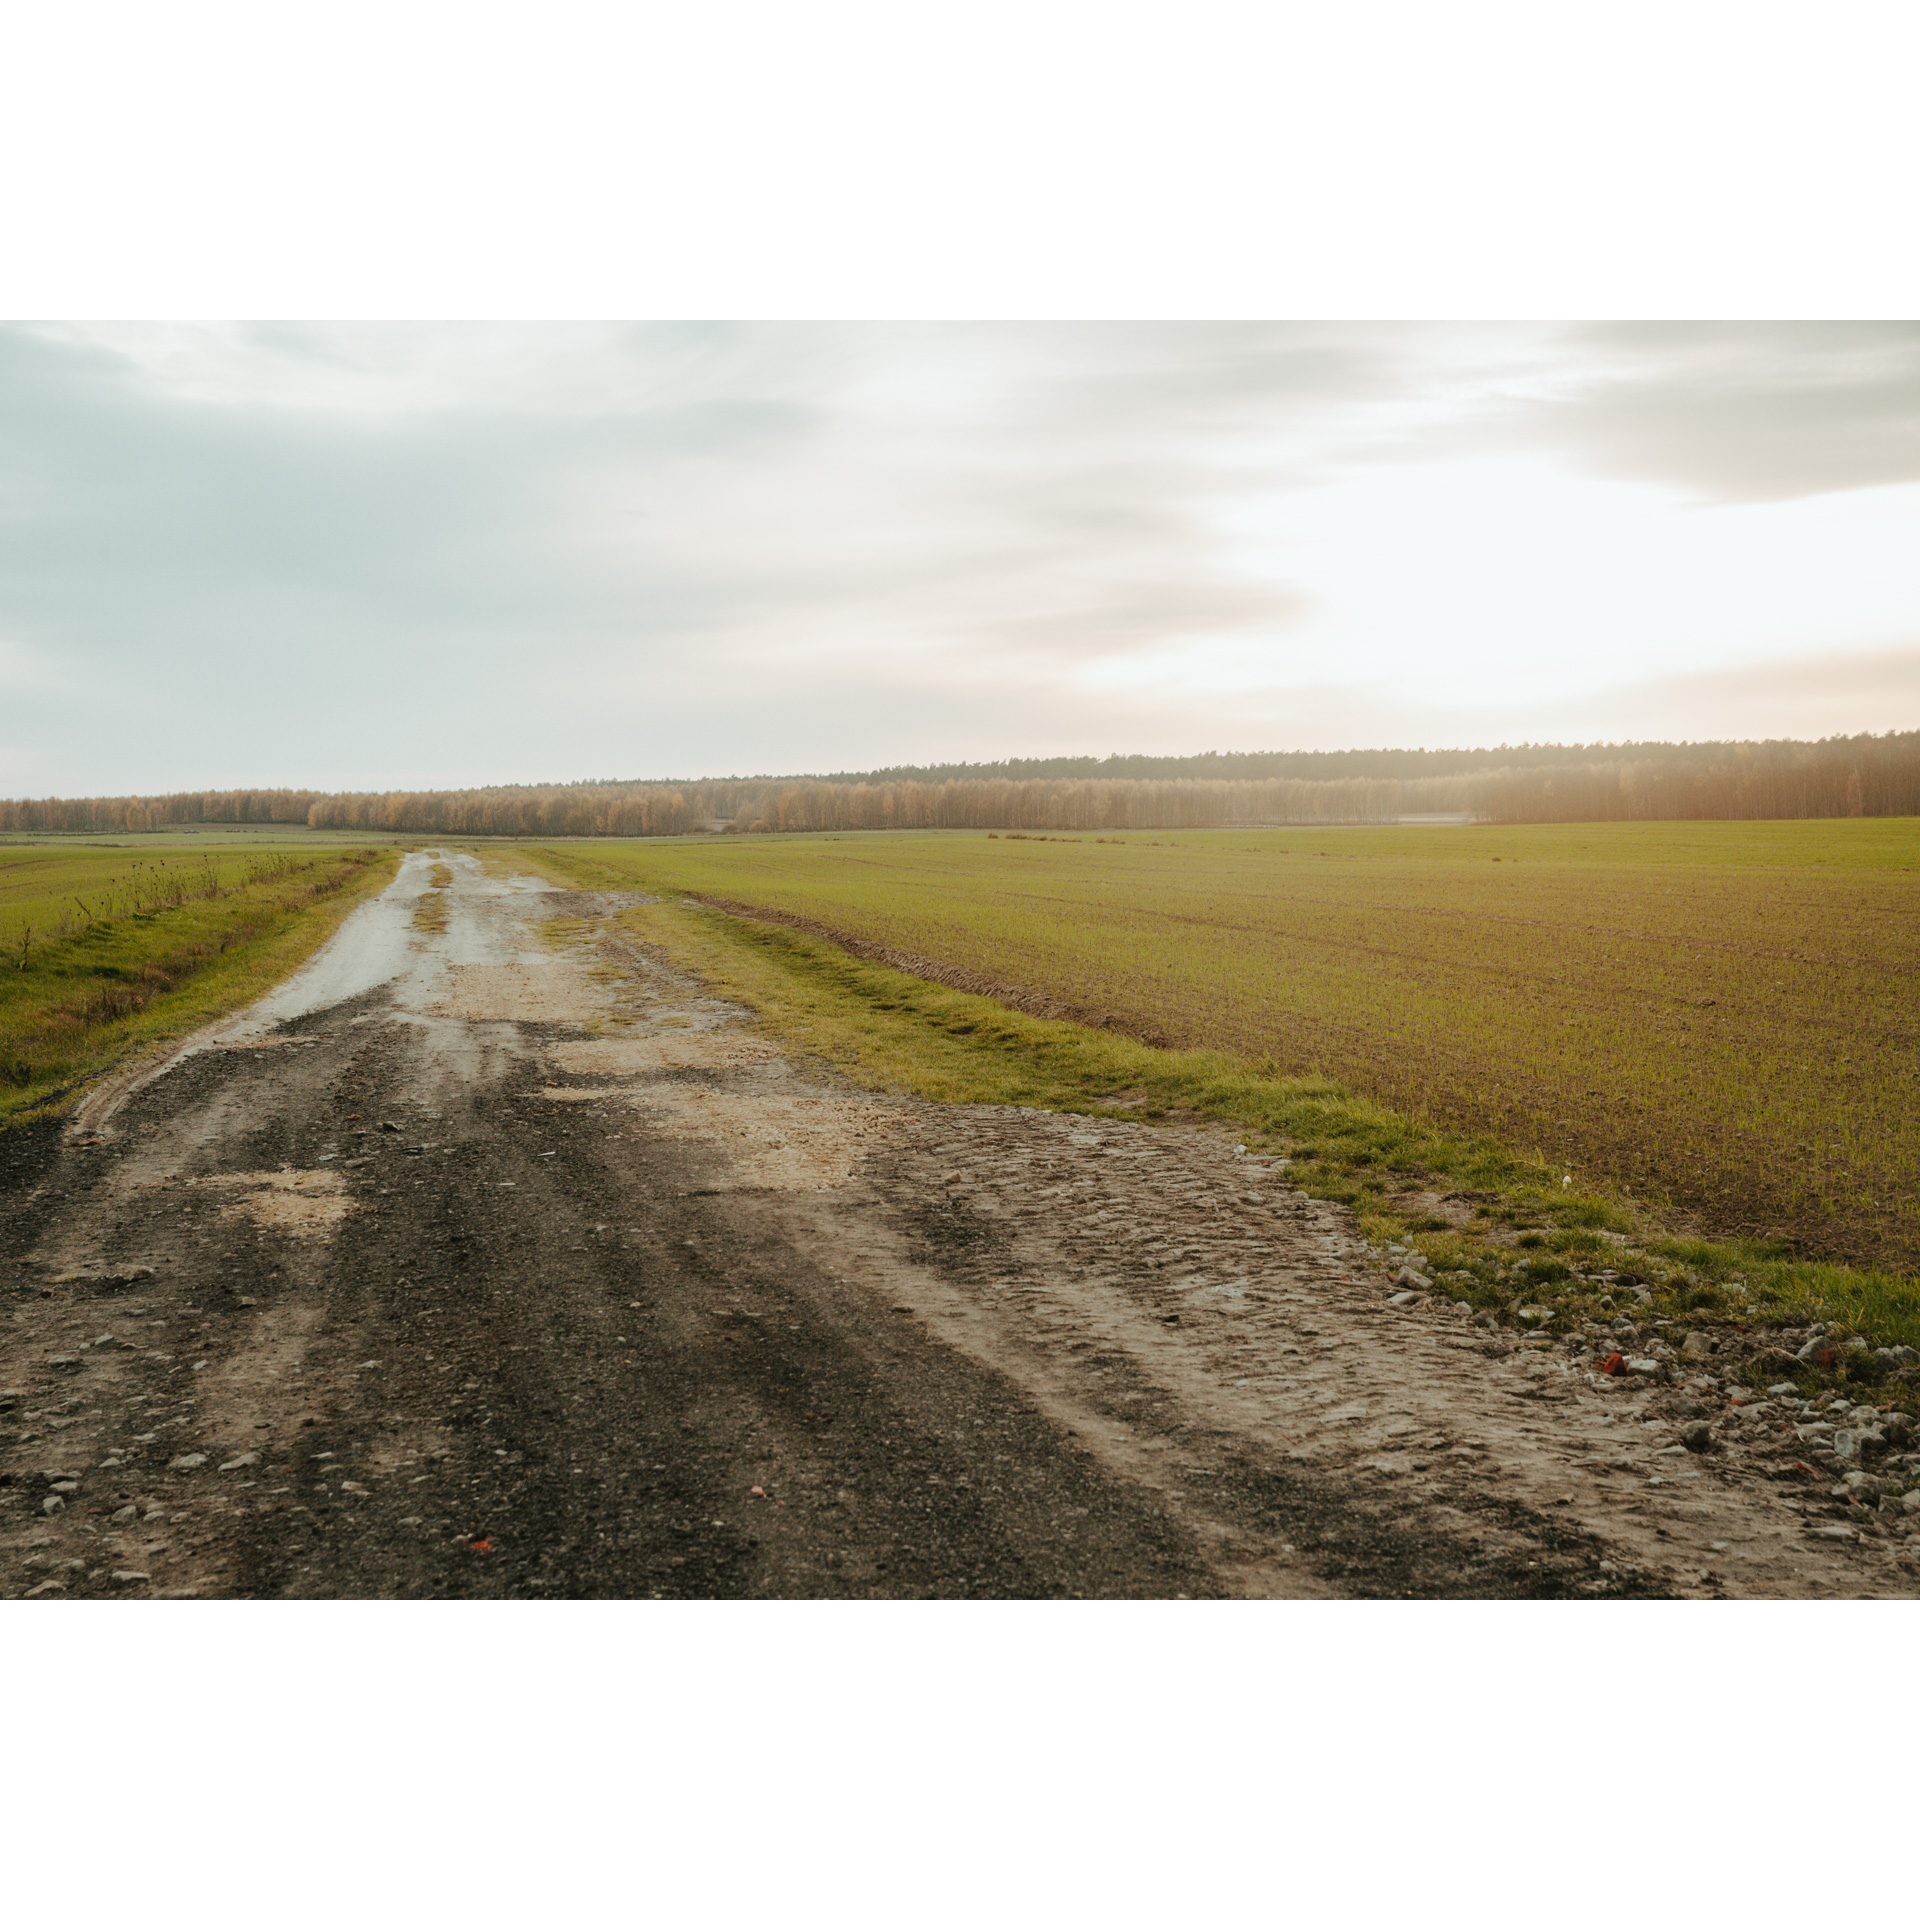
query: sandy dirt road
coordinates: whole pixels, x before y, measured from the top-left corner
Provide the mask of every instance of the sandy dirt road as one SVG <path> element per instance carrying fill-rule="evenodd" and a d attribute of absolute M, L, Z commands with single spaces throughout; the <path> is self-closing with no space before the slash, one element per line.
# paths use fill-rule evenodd
<path fill-rule="evenodd" d="M 1910 1546 L 1825 1520 L 1738 1445 L 1680 1451 L 1664 1396 L 1602 1381 L 1423 1297 L 1405 1304 L 1347 1221 L 1219 1133 L 872 1097 L 797 1068 L 740 1009 L 713 999 L 619 929 L 623 898 L 492 876 L 468 855 L 423 853 L 295 979 L 144 1084 L 103 1089 L 72 1129 L 0 1140 L 0 1593 L 15 1596 L 1472 1596 L 1908 1594 L 1916 1583 Z"/>

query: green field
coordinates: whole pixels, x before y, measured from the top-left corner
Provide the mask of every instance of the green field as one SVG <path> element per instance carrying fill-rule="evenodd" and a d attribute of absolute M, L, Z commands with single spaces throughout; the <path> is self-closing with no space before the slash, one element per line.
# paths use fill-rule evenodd
<path fill-rule="evenodd" d="M 18 970 L 24 954 L 30 962 L 33 949 L 83 930 L 97 921 L 122 920 L 146 909 L 176 907 L 193 898 L 246 884 L 250 877 L 288 859 L 312 857 L 276 843 L 218 844 L 76 843 L 69 841 L 0 847 L 0 952 L 9 968 Z"/>
<path fill-rule="evenodd" d="M 1715 1233 L 1782 1240 L 1808 1255 L 1913 1273 L 1920 1248 L 1920 821 L 1848 821 L 1309 830 L 1028 839 L 962 834 L 753 837 L 549 847 L 545 857 L 579 881 L 648 886 L 774 909 L 1065 1001 L 1077 1014 L 1166 1047 L 1215 1050 L 1268 1077 L 1316 1076 L 1408 1117 L 1685 1214 Z"/>
<path fill-rule="evenodd" d="M 64 1109 L 88 1081 L 140 1049 L 179 1035 L 252 999 L 311 953 L 349 907 L 393 871 L 393 858 L 364 845 L 260 842 L 217 846 L 144 836 L 136 847 L 65 843 L 0 846 L 0 1124 Z"/>

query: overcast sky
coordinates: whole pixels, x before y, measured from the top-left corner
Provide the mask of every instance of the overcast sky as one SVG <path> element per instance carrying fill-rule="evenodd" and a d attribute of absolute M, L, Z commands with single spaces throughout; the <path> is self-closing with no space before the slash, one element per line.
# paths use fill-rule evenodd
<path fill-rule="evenodd" d="M 1907 326 L 747 325 L 0 328 L 0 792 L 74 794 L 238 785 L 408 786 L 844 768 L 1029 754 L 1819 734 L 1920 726 L 1920 328 Z"/>

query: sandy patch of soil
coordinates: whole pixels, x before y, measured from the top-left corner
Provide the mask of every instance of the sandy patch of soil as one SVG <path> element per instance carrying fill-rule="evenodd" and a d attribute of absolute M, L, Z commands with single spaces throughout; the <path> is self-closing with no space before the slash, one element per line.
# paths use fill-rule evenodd
<path fill-rule="evenodd" d="M 734 1031 L 700 1031 L 680 1029 L 614 1038 L 560 1043 L 547 1049 L 547 1059 L 556 1069 L 570 1073 L 623 1075 L 695 1069 L 726 1071 L 781 1059 L 780 1050 L 769 1041 Z"/>
<path fill-rule="evenodd" d="M 607 992 L 595 985 L 583 968 L 562 963 L 510 963 L 498 965 L 471 965 L 451 967 L 446 988 L 427 1012 L 462 1020 L 581 1024 L 606 1015 L 612 1006 Z"/>
<path fill-rule="evenodd" d="M 608 1096 L 652 1115 L 670 1132 L 718 1146 L 729 1163 L 713 1184 L 716 1189 L 820 1190 L 846 1184 L 872 1149 L 912 1121 L 904 1113 L 852 1100 L 789 1095 L 725 1093 L 702 1087 L 654 1086 Z"/>
<path fill-rule="evenodd" d="M 714 1190 L 819 1191 L 842 1186 L 855 1176 L 874 1147 L 911 1121 L 901 1111 L 848 1098 L 797 1090 L 731 1090 L 644 1078 L 693 1071 L 754 1077 L 772 1068 L 776 1078 L 785 1079 L 785 1057 L 774 1043 L 729 1025 L 701 1028 L 684 1026 L 550 1045 L 544 1056 L 554 1071 L 605 1076 L 627 1084 L 601 1088 L 545 1087 L 540 1096 L 553 1101 L 615 1104 L 647 1114 L 663 1131 L 719 1149 L 724 1164 L 714 1178 Z"/>
<path fill-rule="evenodd" d="M 265 1173 L 229 1173 L 204 1176 L 195 1185 L 240 1190 L 240 1197 L 223 1211 L 301 1239 L 322 1239 L 332 1236 L 353 1206 L 341 1176 L 329 1168 Z"/>

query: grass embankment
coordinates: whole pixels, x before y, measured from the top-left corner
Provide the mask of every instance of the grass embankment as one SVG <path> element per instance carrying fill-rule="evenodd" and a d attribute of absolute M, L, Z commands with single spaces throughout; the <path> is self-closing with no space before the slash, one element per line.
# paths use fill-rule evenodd
<path fill-rule="evenodd" d="M 256 878 L 262 863 L 286 859 L 290 850 L 278 847 L 187 846 L 164 842 L 130 848 L 122 844 L 65 844 L 0 846 L 0 964 L 16 969 L 38 949 L 104 921 L 122 920 L 138 913 L 177 907 L 192 899 L 213 899 Z"/>
<path fill-rule="evenodd" d="M 392 876 L 397 856 L 367 847 L 284 850 L 257 847 L 210 859 L 163 848 L 145 848 L 132 860 L 122 850 L 84 850 L 91 858 L 75 859 L 75 850 L 0 850 L 0 910 L 14 929 L 14 945 L 0 973 L 0 1126 L 67 1111 L 87 1083 L 140 1052 L 165 1044 L 254 999 L 308 957 L 358 901 Z"/>
<path fill-rule="evenodd" d="M 670 900 L 624 916 L 632 931 L 760 1014 L 784 1041 L 871 1087 L 948 1101 L 1024 1105 L 1165 1123 L 1202 1118 L 1240 1129 L 1248 1143 L 1287 1156 L 1290 1177 L 1314 1194 L 1350 1205 L 1371 1240 L 1426 1256 L 1438 1290 L 1524 1329 L 1548 1313 L 1559 1330 L 1629 1312 L 1679 1346 L 1690 1328 L 1839 1324 L 1876 1347 L 1920 1344 L 1920 1286 L 1896 1273 L 1799 1257 L 1778 1238 L 1676 1234 L 1671 1218 L 1607 1179 L 1487 1136 L 1408 1114 L 1321 1076 L 1283 1074 L 1224 1049 L 1153 1046 L 1117 1031 L 1039 1018 L 854 957 L 829 941 Z M 543 849 L 538 858 L 569 885 L 670 884 L 653 848 Z M 1864 1380 L 1877 1371 L 1868 1356 L 1840 1363 Z M 1830 1372 L 1802 1376 L 1809 1392 L 1833 1385 Z"/>

